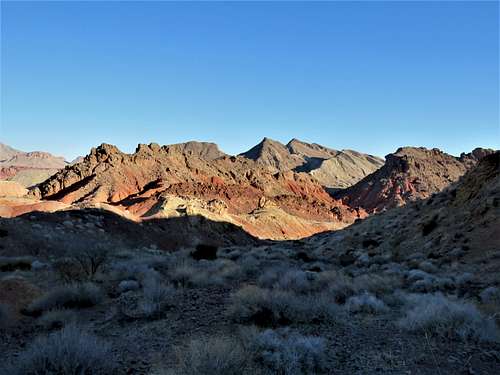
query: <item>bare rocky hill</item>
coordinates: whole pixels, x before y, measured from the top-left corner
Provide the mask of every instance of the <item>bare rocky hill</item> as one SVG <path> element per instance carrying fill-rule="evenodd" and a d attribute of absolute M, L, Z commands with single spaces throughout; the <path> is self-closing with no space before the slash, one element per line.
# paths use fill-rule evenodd
<path fill-rule="evenodd" d="M 265 137 L 262 142 L 241 155 L 255 161 L 272 172 L 287 171 L 291 170 L 308 173 L 312 176 L 323 186 L 327 188 L 344 188 L 352 185 L 367 175 L 375 171 L 383 165 L 383 160 L 374 156 L 350 150 L 344 150 L 340 151 L 332 149 L 313 143 L 307 143 L 294 138 L 285 145 Z"/>
<path fill-rule="evenodd" d="M 460 178 L 467 170 L 476 165 L 479 160 L 486 155 L 493 153 L 493 150 L 477 149 L 467 154 L 463 154 L 458 158 L 436 149 L 432 149 L 409 147 L 404 147 L 399 149 L 394 153 L 386 156 L 386 162 L 383 167 L 364 178 L 354 185 L 335 194 L 336 197 L 353 207 L 360 207 L 371 213 L 404 205 L 406 202 L 429 197 L 433 194 L 442 190 Z"/>
<path fill-rule="evenodd" d="M 0 144 L 0 179 L 5 180 L 15 181 L 26 187 L 31 187 L 43 181 L 68 164 L 62 157 L 58 157 L 46 152 L 39 151 L 27 152 L 18 151 L 4 144 Z"/>
<path fill-rule="evenodd" d="M 253 235 L 268 238 L 298 238 L 322 231 L 344 227 L 365 214 L 348 207 L 333 199 L 315 179 L 308 174 L 289 171 L 272 173 L 259 162 L 242 156 L 230 156 L 221 154 L 213 144 L 203 143 L 191 143 L 184 145 L 160 146 L 156 144 L 139 145 L 133 154 L 125 154 L 112 145 L 104 144 L 92 150 L 82 162 L 65 168 L 31 191 L 32 196 L 46 200 L 57 200 L 67 204 L 83 206 L 105 204 L 137 220 L 166 217 L 201 214 L 213 220 L 226 221 L 239 225 Z"/>

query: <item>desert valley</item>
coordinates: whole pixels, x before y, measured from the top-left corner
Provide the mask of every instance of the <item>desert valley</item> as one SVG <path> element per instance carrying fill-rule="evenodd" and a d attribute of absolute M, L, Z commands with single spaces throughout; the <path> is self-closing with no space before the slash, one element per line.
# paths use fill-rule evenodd
<path fill-rule="evenodd" d="M 479 148 L 455 158 L 437 149 L 401 147 L 384 159 L 352 150 L 340 151 L 294 139 L 285 145 L 266 138 L 248 151 L 235 156 L 224 154 L 214 143 L 192 142 L 170 145 L 140 144 L 131 155 L 104 143 L 70 164 L 45 152 L 21 152 L 1 144 L 0 219 L 0 319 L 2 334 L 0 349 L 4 355 L 3 374 L 367 374 L 374 373 L 415 374 L 494 374 L 500 363 L 499 329 L 500 313 L 500 151 Z"/>
<path fill-rule="evenodd" d="M 181 1 L 159 0 L 36 1 L 0 0 L 0 375 L 500 375 L 500 1 L 303 1 Z"/>

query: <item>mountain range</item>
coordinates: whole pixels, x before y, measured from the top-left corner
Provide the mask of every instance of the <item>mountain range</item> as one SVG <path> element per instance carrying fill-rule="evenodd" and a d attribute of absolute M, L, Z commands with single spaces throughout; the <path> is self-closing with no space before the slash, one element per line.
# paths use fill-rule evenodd
<path fill-rule="evenodd" d="M 25 184 L 30 187 L 28 195 L 10 185 L 0 184 L 4 197 L 0 204 L 0 215 L 15 216 L 34 209 L 51 211 L 60 209 L 97 207 L 107 209 L 135 221 L 163 218 L 203 216 L 211 220 L 233 223 L 258 238 L 285 239 L 303 238 L 322 231 L 340 229 L 371 214 L 402 205 L 410 201 L 426 198 L 450 185 L 492 150 L 476 149 L 470 153 L 455 157 L 436 149 L 404 147 L 386 156 L 385 163 L 378 157 L 350 150 L 335 150 L 316 144 L 293 139 L 285 145 L 265 137 L 260 143 L 244 153 L 234 156 L 223 153 L 216 144 L 205 142 L 188 142 L 174 145 L 140 144 L 132 154 L 123 153 L 116 146 L 104 144 L 92 149 L 88 155 L 71 164 L 49 154 L 40 152 L 24 153 L 3 145 L 1 165 L 16 170 L 13 176 L 3 175 L 12 181 L 22 181 L 23 173 L 43 172 L 51 176 L 35 185 Z M 5 197 L 14 193 L 19 197 L 13 202 Z"/>

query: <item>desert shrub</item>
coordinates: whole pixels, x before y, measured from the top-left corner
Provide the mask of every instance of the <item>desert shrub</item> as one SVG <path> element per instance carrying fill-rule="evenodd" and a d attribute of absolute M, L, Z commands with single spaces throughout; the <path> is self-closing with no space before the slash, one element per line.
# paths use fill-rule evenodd
<path fill-rule="evenodd" d="M 473 304 L 463 301 L 449 299 L 440 293 L 435 294 L 411 295 L 407 296 L 407 303 L 408 307 L 405 316 L 398 321 L 398 326 L 406 330 L 419 332 L 423 332 L 449 338 L 460 338 L 466 340 L 494 341 L 498 340 L 498 330 L 494 320 L 483 316 Z"/>
<path fill-rule="evenodd" d="M 242 254 L 241 250 L 238 248 L 224 248 L 219 250 L 220 256 L 231 260 L 236 260 L 240 258 Z"/>
<path fill-rule="evenodd" d="M 42 262 L 38 260 L 34 260 L 31 265 L 31 269 L 34 271 L 39 271 L 44 270 L 50 268 L 50 265 L 47 263 Z"/>
<path fill-rule="evenodd" d="M 313 282 L 315 279 L 315 273 L 307 272 L 301 270 L 281 268 L 277 269 L 268 269 L 258 280 L 259 285 L 270 288 L 274 288 L 297 293 L 306 293 L 314 290 L 314 286 Z"/>
<path fill-rule="evenodd" d="M 31 257 L 0 257 L 0 272 L 9 272 L 17 270 L 31 270 L 32 262 L 35 260 Z"/>
<path fill-rule="evenodd" d="M 73 310 L 61 309 L 55 309 L 46 312 L 41 316 L 37 319 L 37 324 L 43 328 L 47 330 L 59 329 L 68 325 L 76 322 L 77 318 L 77 314 Z"/>
<path fill-rule="evenodd" d="M 422 270 L 418 269 L 412 269 L 407 272 L 407 277 L 408 281 L 413 281 L 425 279 L 431 279 L 434 277 L 433 276 L 426 272 Z"/>
<path fill-rule="evenodd" d="M 245 254 L 239 259 L 238 263 L 243 273 L 244 274 L 248 276 L 253 276 L 257 275 L 260 270 L 260 262 L 256 257 L 251 254 Z"/>
<path fill-rule="evenodd" d="M 56 271 L 64 281 L 71 282 L 87 280 L 93 280 L 98 271 L 102 270 L 108 259 L 109 255 L 108 247 L 113 245 L 101 241 L 97 238 L 91 239 L 90 238 L 83 241 L 80 239 L 71 242 L 67 239 L 64 243 L 67 248 L 62 259 L 57 259 L 53 265 Z"/>
<path fill-rule="evenodd" d="M 277 282 L 273 287 L 285 290 L 290 290 L 296 293 L 308 293 L 311 289 L 311 282 L 313 279 L 314 275 L 310 273 L 299 270 L 293 270 L 285 273 Z"/>
<path fill-rule="evenodd" d="M 84 247 L 77 250 L 72 256 L 80 266 L 83 272 L 89 279 L 93 279 L 97 272 L 103 267 L 107 260 L 109 252 L 105 246 L 95 246 Z"/>
<path fill-rule="evenodd" d="M 122 280 L 118 285 L 117 289 L 118 293 L 122 293 L 139 289 L 140 287 L 139 283 L 135 280 Z"/>
<path fill-rule="evenodd" d="M 347 298 L 357 293 L 358 289 L 354 283 L 352 278 L 340 272 L 332 271 L 327 271 L 319 274 L 317 279 L 315 283 L 317 289 L 323 290 L 327 290 L 328 294 L 331 295 L 334 301 L 339 304 L 344 304 Z"/>
<path fill-rule="evenodd" d="M 219 259 L 214 261 L 201 260 L 195 263 L 184 261 L 177 266 L 172 268 L 168 275 L 171 281 L 176 285 L 180 287 L 202 287 L 214 285 L 221 285 L 226 282 L 238 279 L 243 275 L 243 272 L 238 264 L 228 259 Z"/>
<path fill-rule="evenodd" d="M 438 271 L 438 267 L 431 262 L 432 261 L 426 260 L 420 263 L 418 267 L 425 272 L 430 273 L 437 273 Z"/>
<path fill-rule="evenodd" d="M 193 259 L 198 260 L 213 260 L 217 259 L 217 257 L 218 247 L 213 245 L 207 244 L 200 244 L 196 245 L 195 250 L 190 254 Z"/>
<path fill-rule="evenodd" d="M 500 288 L 491 286 L 484 289 L 480 294 L 480 298 L 483 303 L 489 303 L 500 302 Z"/>
<path fill-rule="evenodd" d="M 164 282 L 154 275 L 150 275 L 143 280 L 143 296 L 139 306 L 142 313 L 148 317 L 158 317 L 167 308 L 172 305 L 175 294 L 175 288 L 171 285 Z"/>
<path fill-rule="evenodd" d="M 60 280 L 66 283 L 82 282 L 82 281 L 86 280 L 86 274 L 81 268 L 78 262 L 73 259 L 68 257 L 64 257 L 55 260 L 52 264 L 53 268 Z"/>
<path fill-rule="evenodd" d="M 378 295 L 382 295 L 393 291 L 398 288 L 402 285 L 401 279 L 395 276 L 385 275 L 369 274 L 365 274 L 357 277 L 353 279 L 354 289 L 359 292 L 366 292 Z"/>
<path fill-rule="evenodd" d="M 304 336 L 286 329 L 280 330 L 273 330 L 269 329 L 257 335 L 254 341 L 255 360 L 264 368 L 264 373 L 290 375 L 311 374 L 321 372 L 325 369 L 326 357 L 326 348 L 324 339 L 312 336 Z"/>
<path fill-rule="evenodd" d="M 358 313 L 358 312 L 369 313 L 374 314 L 381 313 L 387 310 L 387 307 L 384 302 L 380 300 L 372 294 L 366 292 L 360 295 L 350 297 L 346 302 L 346 309 L 351 312 Z"/>
<path fill-rule="evenodd" d="M 73 284 L 61 286 L 36 299 L 27 307 L 26 312 L 32 315 L 38 315 L 45 311 L 58 308 L 84 308 L 94 306 L 103 300 L 103 294 L 99 287 L 91 283 L 82 283 L 80 284 Z"/>
<path fill-rule="evenodd" d="M 130 260 L 125 260 L 117 262 L 110 264 L 110 277 L 111 279 L 120 281 L 125 280 L 132 280 L 141 281 L 148 274 L 155 271 L 151 268 L 149 263 L 144 259 L 132 259 Z"/>
<path fill-rule="evenodd" d="M 181 287 L 187 287 L 192 286 L 192 280 L 194 276 L 198 271 L 194 266 L 186 262 L 179 265 L 172 270 L 169 274 L 170 279 L 176 286 Z"/>
<path fill-rule="evenodd" d="M 256 286 L 249 285 L 242 288 L 232 295 L 228 313 L 236 321 L 255 324 L 259 326 L 275 326 L 288 324 L 292 322 L 309 322 L 322 321 L 334 319 L 338 312 L 338 310 L 334 302 L 327 294 L 307 295 L 298 295 L 288 291 L 263 289 Z"/>
<path fill-rule="evenodd" d="M 15 361 L 8 373 L 14 375 L 52 375 L 56 374 L 73 375 L 89 375 L 110 374 L 114 373 L 115 367 L 115 362 L 109 345 L 105 342 L 93 335 L 84 332 L 75 326 L 69 326 L 49 335 L 36 338 L 20 356 Z"/>
<path fill-rule="evenodd" d="M 177 365 L 173 368 L 159 371 L 159 374 L 196 375 L 216 374 L 219 375 L 236 375 L 243 374 L 248 370 L 249 360 L 249 355 L 244 349 L 238 340 L 231 337 L 223 336 L 193 339 L 188 343 L 187 347 L 180 347 L 176 348 Z"/>

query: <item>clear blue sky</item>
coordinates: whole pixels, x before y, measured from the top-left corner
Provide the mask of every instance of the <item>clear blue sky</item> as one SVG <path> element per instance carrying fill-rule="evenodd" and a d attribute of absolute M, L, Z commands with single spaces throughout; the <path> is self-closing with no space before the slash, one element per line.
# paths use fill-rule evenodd
<path fill-rule="evenodd" d="M 438 147 L 455 154 L 480 146 L 499 148 L 499 11 L 497 2 L 430 2 L 268 3 L 68 2 L 1 2 L 1 117 L 0 140 L 22 150 L 42 149 L 72 158 L 103 142 L 112 143 L 130 153 L 138 143 L 156 142 L 166 144 L 190 140 L 215 141 L 228 154 L 245 151 L 265 136 L 285 142 L 294 137 L 340 149 L 350 148 L 382 156 L 404 145 Z"/>

